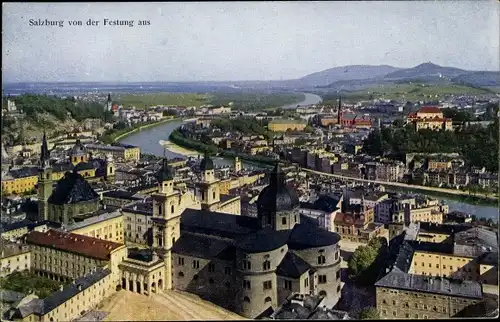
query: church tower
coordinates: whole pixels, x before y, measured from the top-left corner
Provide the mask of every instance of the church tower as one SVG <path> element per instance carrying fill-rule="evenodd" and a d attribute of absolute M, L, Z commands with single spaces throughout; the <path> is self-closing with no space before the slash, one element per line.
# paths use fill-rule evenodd
<path fill-rule="evenodd" d="M 112 102 L 110 92 L 108 95 L 107 101 L 105 106 L 105 110 L 107 111 L 111 111 L 112 109 Z"/>
<path fill-rule="evenodd" d="M 237 155 L 234 160 L 234 170 L 237 174 L 238 173 L 242 170 L 242 166 L 241 161 Z"/>
<path fill-rule="evenodd" d="M 340 125 L 341 125 L 342 119 L 343 118 L 342 111 L 341 97 L 339 97 L 338 113 L 337 118 L 337 124 Z"/>
<path fill-rule="evenodd" d="M 173 170 L 168 164 L 168 159 L 164 157 L 161 168 L 158 174 L 158 193 L 152 194 L 153 202 L 153 215 L 151 219 L 153 223 L 152 232 L 152 244 L 153 248 L 161 248 L 164 250 L 165 274 L 165 290 L 172 289 L 172 248 L 174 244 L 180 237 L 180 217 L 183 210 L 179 201 L 181 197 L 180 193 L 174 189 L 174 174 Z"/>
<path fill-rule="evenodd" d="M 217 211 L 220 201 L 220 192 L 219 181 L 215 177 L 214 163 L 213 162 L 206 152 L 203 160 L 202 160 L 200 165 L 200 169 L 202 176 L 202 182 L 197 183 L 197 196 L 201 202 L 201 209 L 211 211 Z"/>
<path fill-rule="evenodd" d="M 45 130 L 44 132 L 41 147 L 41 152 L 39 164 L 38 191 L 38 220 L 48 220 L 48 200 L 52 192 L 52 169 L 50 163 L 50 153 L 48 147 Z"/>
<path fill-rule="evenodd" d="M 286 176 L 279 164 L 279 162 L 277 162 L 275 167 L 271 173 L 269 185 L 264 188 L 259 195 L 256 203 L 257 207 L 259 223 L 260 228 L 270 228 L 277 231 L 280 230 L 291 230 L 296 224 L 300 224 L 300 215 L 298 211 L 300 204 L 299 199 L 294 189 L 293 189 L 286 184 Z"/>
<path fill-rule="evenodd" d="M 113 180 L 115 176 L 115 166 L 112 154 L 108 154 L 106 160 L 106 181 L 113 181 Z"/>

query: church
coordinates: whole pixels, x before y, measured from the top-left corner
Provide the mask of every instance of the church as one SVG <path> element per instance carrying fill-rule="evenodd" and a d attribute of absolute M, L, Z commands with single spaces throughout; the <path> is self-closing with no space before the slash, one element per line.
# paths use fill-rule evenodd
<path fill-rule="evenodd" d="M 140 265 L 140 272 L 131 270 L 127 262 L 133 251 L 132 247 L 125 250 L 130 255 L 114 257 L 109 264 L 113 273 L 113 283 L 118 282 L 121 275 L 121 288 L 140 293 L 165 291 L 175 289 L 190 292 L 248 318 L 256 318 L 266 310 L 278 308 L 291 293 L 320 295 L 324 300 L 323 304 L 331 308 L 339 301 L 341 291 L 339 234 L 318 227 L 316 222 L 299 213 L 299 199 L 294 189 L 286 184 L 285 175 L 278 162 L 271 173 L 269 185 L 262 190 L 257 201 L 257 217 L 240 216 L 240 198 L 220 194 L 218 181 L 215 177 L 213 162 L 207 154 L 201 163 L 202 176 L 193 191 L 175 183 L 175 174 L 165 158 L 158 174 L 158 189 L 150 198 L 128 205 L 121 210 L 121 214 L 126 246 L 130 241 L 130 232 L 138 222 L 144 225 L 145 238 L 139 242 L 154 260 L 154 271 L 150 267 L 150 260 Z M 84 178 L 76 172 L 67 172 L 52 191 L 48 161 L 48 151 L 43 145 L 40 166 L 39 206 L 41 218 L 70 225 L 78 215 L 91 213 L 100 208 L 99 198 Z M 89 231 L 101 224 L 97 221 L 85 229 Z M 150 283 L 155 275 L 161 276 L 160 280 Z M 86 232 L 78 232 L 88 238 L 93 239 Z M 140 261 L 133 261 L 136 268 Z"/>
<path fill-rule="evenodd" d="M 73 222 L 74 217 L 80 214 L 94 212 L 100 208 L 99 197 L 95 191 L 91 188 L 86 179 L 92 179 L 101 178 L 105 180 L 112 180 L 114 176 L 114 161 L 109 156 L 106 160 L 96 159 L 91 159 L 84 145 L 78 140 L 70 152 L 70 161 L 62 164 L 50 164 L 50 155 L 45 134 L 44 133 L 41 149 L 39 166 L 38 187 L 38 221 L 48 220 L 61 223 L 67 225 Z M 57 179 L 57 184 L 53 190 L 53 184 Z"/>
<path fill-rule="evenodd" d="M 172 175 L 162 175 L 159 192 L 153 195 L 152 221 L 153 225 L 153 249 L 165 260 L 165 289 L 176 289 L 188 291 L 248 318 L 255 318 L 270 307 L 278 308 L 292 292 L 324 296 L 326 306 L 334 306 L 340 298 L 340 265 L 341 261 L 338 234 L 319 228 L 316 223 L 299 213 L 299 200 L 295 191 L 285 183 L 285 175 L 278 163 L 271 174 L 270 183 L 260 194 L 257 201 L 258 218 L 242 216 L 209 210 L 214 198 L 205 198 L 200 209 L 187 208 L 180 212 L 176 212 Z M 204 172 L 204 182 L 213 180 L 212 160 L 206 155 L 202 165 Z"/>

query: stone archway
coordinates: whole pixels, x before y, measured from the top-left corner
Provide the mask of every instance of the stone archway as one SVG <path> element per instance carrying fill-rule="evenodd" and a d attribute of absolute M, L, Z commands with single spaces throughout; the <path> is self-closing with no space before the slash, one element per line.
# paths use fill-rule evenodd
<path fill-rule="evenodd" d="M 151 291 L 152 293 L 156 293 L 156 284 L 154 281 L 151 285 Z"/>
<path fill-rule="evenodd" d="M 158 291 L 164 290 L 163 289 L 163 283 L 162 279 L 159 279 L 158 282 Z"/>
<path fill-rule="evenodd" d="M 140 281 L 136 281 L 136 292 L 140 294 L 141 294 L 141 283 Z"/>

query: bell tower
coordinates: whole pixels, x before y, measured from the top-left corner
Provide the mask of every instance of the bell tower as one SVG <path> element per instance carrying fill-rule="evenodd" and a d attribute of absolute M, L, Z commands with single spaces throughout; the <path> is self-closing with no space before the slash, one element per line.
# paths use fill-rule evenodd
<path fill-rule="evenodd" d="M 50 165 L 50 153 L 48 147 L 45 130 L 44 132 L 41 147 L 41 151 L 38 170 L 39 174 L 38 179 L 38 220 L 48 220 L 48 200 L 52 192 L 52 169 Z"/>
<path fill-rule="evenodd" d="M 338 107 L 337 124 L 340 125 L 341 125 L 343 116 L 342 111 L 341 97 L 339 95 L 339 103 Z"/>
<path fill-rule="evenodd" d="M 200 170 L 202 174 L 202 182 L 196 184 L 197 188 L 197 196 L 201 202 L 201 209 L 211 211 L 217 211 L 220 201 L 220 192 L 219 181 L 215 177 L 214 163 L 206 152 L 204 158 L 201 162 L 200 166 Z"/>
<path fill-rule="evenodd" d="M 174 174 L 173 169 L 168 165 L 168 161 L 165 156 L 162 161 L 162 166 L 158 174 L 158 193 L 152 194 L 153 202 L 153 215 L 151 219 L 153 223 L 152 232 L 152 246 L 155 248 L 162 248 L 165 252 L 164 258 L 165 266 L 165 289 L 168 290 L 172 288 L 172 257 L 171 250 L 174 244 L 180 237 L 180 217 L 183 211 L 180 193 L 174 189 Z"/>
<path fill-rule="evenodd" d="M 241 161 L 237 155 L 234 160 L 234 170 L 237 174 L 238 173 L 242 170 L 242 166 Z"/>
<path fill-rule="evenodd" d="M 106 181 L 113 181 L 113 180 L 115 177 L 115 170 L 116 170 L 112 154 L 108 154 L 106 158 Z"/>

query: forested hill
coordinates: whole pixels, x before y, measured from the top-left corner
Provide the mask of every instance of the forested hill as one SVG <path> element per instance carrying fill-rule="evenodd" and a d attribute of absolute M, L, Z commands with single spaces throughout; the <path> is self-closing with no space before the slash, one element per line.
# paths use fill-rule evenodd
<path fill-rule="evenodd" d="M 54 96 L 27 94 L 23 95 L 9 98 L 9 100 L 14 101 L 18 109 L 24 113 L 28 119 L 36 120 L 39 114 L 47 113 L 62 121 L 71 118 L 77 121 L 81 121 L 88 118 L 104 118 L 103 106 L 102 103 L 77 101 L 73 97 L 65 98 L 61 98 Z M 7 98 L 4 97 L 4 103 L 6 103 Z"/>
<path fill-rule="evenodd" d="M 12 145 L 24 142 L 28 143 L 34 140 L 40 139 L 43 131 L 46 130 L 49 136 L 59 134 L 72 129 L 84 120 L 90 118 L 104 119 L 104 108 L 102 103 L 78 101 L 72 97 L 68 98 L 62 98 L 53 96 L 29 94 L 8 98 L 8 99 L 15 102 L 18 111 L 22 113 L 23 117 L 13 116 L 7 113 L 2 118 L 2 124 L 1 128 L 2 138 L 2 142 Z M 6 108 L 7 104 L 7 97 L 3 97 L 3 101 L 2 108 Z M 111 116 L 109 111 L 105 119 L 110 120 Z"/>
<path fill-rule="evenodd" d="M 468 165 L 481 167 L 485 167 L 489 171 L 498 172 L 499 164 L 498 165 L 499 156 L 498 152 L 499 140 L 499 121 L 496 117 L 494 122 L 486 127 L 480 125 L 464 126 L 454 132 L 450 131 L 440 131 L 424 130 L 416 132 L 414 128 L 410 126 L 404 127 L 401 125 L 390 128 L 384 128 L 371 132 L 365 141 L 363 148 L 365 152 L 371 155 L 388 155 L 392 154 L 399 155 L 416 152 L 427 153 L 458 153 L 463 156 Z"/>

